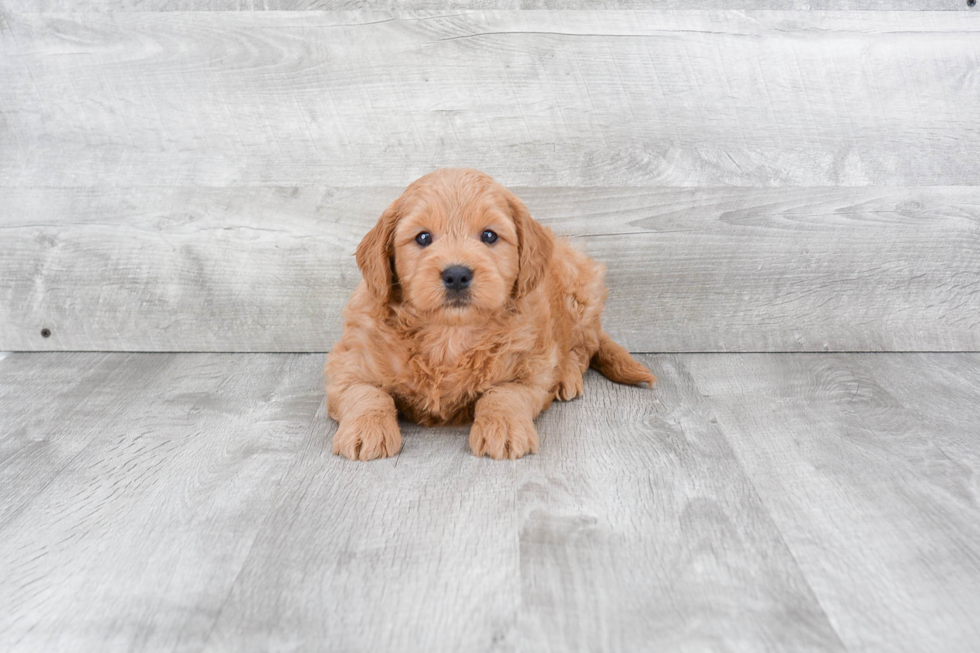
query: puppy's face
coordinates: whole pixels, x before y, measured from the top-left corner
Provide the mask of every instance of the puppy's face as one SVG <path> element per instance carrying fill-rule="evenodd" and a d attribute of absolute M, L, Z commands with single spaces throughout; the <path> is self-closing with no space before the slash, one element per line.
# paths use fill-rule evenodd
<path fill-rule="evenodd" d="M 421 313 L 450 322 L 466 321 L 482 313 L 491 313 L 501 309 L 510 296 L 519 271 L 518 235 L 506 199 L 494 189 L 466 184 L 453 188 L 438 184 L 429 184 L 413 194 L 396 226 L 394 236 L 394 257 L 395 271 L 403 293 L 402 299 Z"/>
<path fill-rule="evenodd" d="M 536 285 L 550 257 L 552 240 L 542 227 L 530 218 L 523 204 L 507 190 L 482 173 L 471 170 L 439 170 L 416 181 L 386 211 L 358 248 L 358 264 L 369 287 L 384 301 L 391 301 L 395 285 L 400 289 L 400 300 L 431 321 L 446 324 L 464 324 L 478 321 L 504 308 L 510 300 L 524 295 Z"/>

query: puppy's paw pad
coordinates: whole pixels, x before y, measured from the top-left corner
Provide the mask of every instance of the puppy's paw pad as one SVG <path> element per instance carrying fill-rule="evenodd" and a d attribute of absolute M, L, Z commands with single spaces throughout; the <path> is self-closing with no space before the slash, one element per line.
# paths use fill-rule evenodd
<path fill-rule="evenodd" d="M 345 419 L 340 424 L 333 440 L 333 453 L 354 460 L 364 461 L 392 456 L 398 453 L 401 447 L 402 440 L 396 417 L 389 415 L 367 414 Z"/>
<path fill-rule="evenodd" d="M 470 430 L 470 448 L 477 457 L 486 455 L 497 460 L 520 458 L 529 453 L 537 453 L 539 440 L 532 420 L 499 414 L 491 416 L 479 415 Z"/>

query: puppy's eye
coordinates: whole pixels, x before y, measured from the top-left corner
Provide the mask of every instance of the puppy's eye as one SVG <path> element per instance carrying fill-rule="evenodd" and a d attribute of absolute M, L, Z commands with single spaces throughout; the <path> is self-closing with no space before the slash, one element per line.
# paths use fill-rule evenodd
<path fill-rule="evenodd" d="M 427 232 L 422 232 L 416 236 L 415 240 L 420 247 L 425 247 L 431 244 L 433 239 L 431 233 Z"/>
<path fill-rule="evenodd" d="M 495 243 L 498 239 L 498 235 L 491 230 L 484 230 L 481 235 L 481 239 L 483 243 L 490 244 Z"/>

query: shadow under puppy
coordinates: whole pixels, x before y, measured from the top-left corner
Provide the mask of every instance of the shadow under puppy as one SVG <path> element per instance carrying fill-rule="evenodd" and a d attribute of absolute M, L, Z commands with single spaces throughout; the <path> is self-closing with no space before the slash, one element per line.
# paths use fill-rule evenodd
<path fill-rule="evenodd" d="M 532 219 L 522 201 L 487 175 L 470 169 L 440 169 L 417 180 L 386 209 L 355 251 L 363 280 L 349 299 L 342 338 L 329 355 L 326 367 L 327 412 L 340 424 L 333 440 L 333 452 L 354 459 L 367 460 L 396 454 L 403 443 L 397 420 L 398 411 L 421 425 L 457 425 L 472 422 L 469 441 L 474 455 L 514 459 L 537 451 L 539 440 L 532 420 L 555 399 L 570 400 L 583 393 L 583 374 L 590 365 L 613 381 L 627 384 L 654 383 L 654 376 L 603 331 L 600 320 L 605 297 L 604 268 Z"/>

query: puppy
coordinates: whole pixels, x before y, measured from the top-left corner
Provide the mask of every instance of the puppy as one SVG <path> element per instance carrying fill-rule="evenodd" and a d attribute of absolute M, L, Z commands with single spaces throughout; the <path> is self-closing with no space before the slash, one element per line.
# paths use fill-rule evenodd
<path fill-rule="evenodd" d="M 333 452 L 360 461 L 390 456 L 399 452 L 402 441 L 397 419 L 399 413 L 421 425 L 458 425 L 472 422 L 469 443 L 474 455 L 512 460 L 537 451 L 539 442 L 533 420 L 556 399 L 567 401 L 583 394 L 583 374 L 590 365 L 611 380 L 625 384 L 654 383 L 655 377 L 603 331 L 600 318 L 606 294 L 603 268 L 534 220 L 517 197 L 482 172 L 466 169 L 441 169 L 417 180 L 387 208 L 356 250 L 356 261 L 363 277 L 346 307 L 344 333 L 326 361 L 327 413 L 339 423 L 333 442 Z"/>

